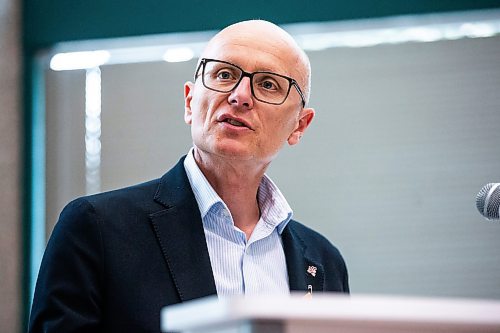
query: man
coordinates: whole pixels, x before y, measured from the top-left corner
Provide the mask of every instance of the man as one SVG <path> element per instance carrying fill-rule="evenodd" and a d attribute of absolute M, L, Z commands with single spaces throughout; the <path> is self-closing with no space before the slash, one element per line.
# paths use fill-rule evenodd
<path fill-rule="evenodd" d="M 48 244 L 39 275 L 30 321 L 30 332 L 159 332 L 159 310 L 167 305 L 215 294 L 221 297 L 237 294 L 287 294 L 291 291 L 331 291 L 348 292 L 347 271 L 340 253 L 324 237 L 291 219 L 292 211 L 276 186 L 264 173 L 285 142 L 291 145 L 298 143 L 314 116 L 314 110 L 305 106 L 309 95 L 310 68 L 308 58 L 287 33 L 273 24 L 265 21 L 245 21 L 230 26 L 218 33 L 207 45 L 196 69 L 194 82 L 185 83 L 185 121 L 191 128 L 194 148 L 182 160 L 160 179 L 128 188 L 78 199 L 69 204 L 63 211 Z"/>

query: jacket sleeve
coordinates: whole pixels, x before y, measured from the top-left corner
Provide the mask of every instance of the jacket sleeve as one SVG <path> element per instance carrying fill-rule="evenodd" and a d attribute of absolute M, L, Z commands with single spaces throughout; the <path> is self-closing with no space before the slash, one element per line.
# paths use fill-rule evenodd
<path fill-rule="evenodd" d="M 100 230 L 100 221 L 93 206 L 85 199 L 81 198 L 72 202 L 63 210 L 51 236 L 43 257 L 36 285 L 29 325 L 29 333 L 35 333 L 44 332 L 48 333 L 57 332 L 73 333 L 80 332 L 102 332 L 102 279 L 104 275 L 103 252 L 103 245 Z"/>
<path fill-rule="evenodd" d="M 343 257 L 339 250 L 325 238 L 323 238 L 325 243 L 324 248 L 323 260 L 322 261 L 325 267 L 326 273 L 325 287 L 325 291 L 333 291 L 346 293 L 350 293 L 348 274 L 348 271 Z"/>

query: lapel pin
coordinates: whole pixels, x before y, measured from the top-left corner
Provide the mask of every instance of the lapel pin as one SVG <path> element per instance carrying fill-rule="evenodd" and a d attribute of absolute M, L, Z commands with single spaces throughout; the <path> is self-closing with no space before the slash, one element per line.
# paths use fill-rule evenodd
<path fill-rule="evenodd" d="M 313 298 L 312 297 L 312 285 L 308 285 L 307 288 L 308 291 L 307 292 L 305 296 L 304 294 L 304 298 L 309 299 Z"/>
<path fill-rule="evenodd" d="M 316 266 L 308 266 L 307 273 L 308 273 L 314 277 L 316 276 L 317 268 Z"/>

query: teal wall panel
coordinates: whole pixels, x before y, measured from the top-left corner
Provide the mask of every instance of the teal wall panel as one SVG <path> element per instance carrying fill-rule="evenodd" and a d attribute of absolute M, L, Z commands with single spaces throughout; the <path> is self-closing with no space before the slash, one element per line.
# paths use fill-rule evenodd
<path fill-rule="evenodd" d="M 430 0 L 410 1 L 406 0 L 378 1 L 361 0 L 341 1 L 317 0 L 313 1 L 299 0 L 269 0 L 235 1 L 224 0 L 206 1 L 199 0 L 185 1 L 152 0 L 130 1 L 92 0 L 24 0 L 24 44 L 27 49 L 36 49 L 49 46 L 57 42 L 75 40 L 81 40 L 186 31 L 196 31 L 218 29 L 229 24 L 243 19 L 260 18 L 270 20 L 278 24 L 317 21 L 329 21 L 398 15 L 456 11 L 476 9 L 500 8 L 500 0 Z"/>

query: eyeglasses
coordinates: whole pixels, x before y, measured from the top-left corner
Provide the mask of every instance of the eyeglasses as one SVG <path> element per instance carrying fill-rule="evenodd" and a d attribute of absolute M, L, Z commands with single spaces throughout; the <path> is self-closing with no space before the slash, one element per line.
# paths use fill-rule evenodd
<path fill-rule="evenodd" d="M 224 61 L 212 59 L 202 58 L 195 74 L 195 81 L 199 76 L 201 71 L 202 83 L 208 89 L 219 92 L 226 93 L 230 92 L 235 89 L 244 77 L 249 77 L 252 95 L 258 100 L 265 103 L 276 105 L 280 105 L 284 103 L 289 94 L 291 87 L 294 86 L 301 97 L 303 108 L 305 105 L 305 98 L 297 82 L 292 78 L 282 75 L 265 71 L 259 71 L 251 73 L 245 71 L 237 65 Z"/>

